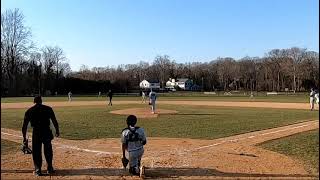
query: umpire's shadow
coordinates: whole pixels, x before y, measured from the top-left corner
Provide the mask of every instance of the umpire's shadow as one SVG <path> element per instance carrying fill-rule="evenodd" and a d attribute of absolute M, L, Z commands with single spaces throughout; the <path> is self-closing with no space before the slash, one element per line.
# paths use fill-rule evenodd
<path fill-rule="evenodd" d="M 224 172 L 213 169 L 201 168 L 163 168 L 159 167 L 157 168 L 147 168 L 145 172 L 146 179 L 161 178 L 177 178 L 184 177 L 197 178 L 214 177 L 214 176 L 230 178 L 234 177 L 243 178 L 284 178 L 288 179 L 293 178 L 291 179 L 308 178 L 319 178 L 319 176 L 315 175 L 291 174 L 293 175 L 275 174 L 267 174 L 245 173 L 236 173 Z M 87 169 L 56 169 L 56 173 L 52 174 L 52 176 L 66 176 L 64 177 L 73 176 L 79 176 L 83 175 L 94 176 L 127 176 L 129 175 L 128 171 L 122 169 L 112 168 L 91 168 Z M 6 170 L 2 169 L 0 173 L 32 173 L 32 170 Z"/>

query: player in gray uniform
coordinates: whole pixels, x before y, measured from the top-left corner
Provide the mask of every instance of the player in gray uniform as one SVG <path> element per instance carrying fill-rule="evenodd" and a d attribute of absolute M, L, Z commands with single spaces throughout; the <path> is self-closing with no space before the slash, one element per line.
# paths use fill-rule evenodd
<path fill-rule="evenodd" d="M 142 103 L 146 103 L 146 96 L 144 91 L 143 90 L 141 94 L 142 96 Z"/>
<path fill-rule="evenodd" d="M 127 150 L 129 154 L 129 167 L 130 165 L 129 172 L 134 175 L 139 175 L 141 176 L 140 172 L 143 172 L 143 169 L 140 169 L 141 161 L 142 156 L 144 152 L 144 148 L 143 147 L 146 143 L 146 136 L 143 128 L 134 126 L 136 125 L 137 120 L 136 116 L 130 114 L 127 118 L 126 122 L 128 127 L 122 130 L 121 139 L 123 155 L 123 158 L 125 158 L 125 151 Z"/>
<path fill-rule="evenodd" d="M 68 101 L 71 102 L 72 100 L 72 95 L 71 91 L 69 91 L 68 96 Z"/>
<path fill-rule="evenodd" d="M 313 88 L 311 88 L 310 97 L 310 105 L 311 111 L 314 110 L 314 101 L 316 100 L 318 104 L 319 100 L 318 99 L 319 95 L 317 95 L 317 93 L 315 89 Z"/>
<path fill-rule="evenodd" d="M 155 112 L 155 106 L 157 97 L 156 93 L 152 91 L 152 88 L 151 91 L 149 94 L 149 104 L 152 105 L 151 108 L 153 115 Z"/>

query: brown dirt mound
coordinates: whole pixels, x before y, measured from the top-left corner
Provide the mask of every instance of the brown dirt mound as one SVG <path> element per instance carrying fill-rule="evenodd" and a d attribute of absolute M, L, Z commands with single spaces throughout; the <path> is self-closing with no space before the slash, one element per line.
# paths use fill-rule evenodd
<path fill-rule="evenodd" d="M 156 109 L 156 113 L 154 114 L 153 115 L 150 108 L 130 108 L 128 109 L 124 109 L 120 110 L 110 111 L 110 113 L 124 115 L 134 115 L 138 117 L 139 118 L 155 118 L 159 116 L 157 115 L 164 114 L 173 114 L 179 112 L 174 110 L 160 109 Z"/>

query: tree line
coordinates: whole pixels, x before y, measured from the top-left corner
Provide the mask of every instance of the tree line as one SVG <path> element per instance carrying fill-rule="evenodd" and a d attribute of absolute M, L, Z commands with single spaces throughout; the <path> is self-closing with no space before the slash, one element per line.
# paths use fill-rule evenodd
<path fill-rule="evenodd" d="M 157 79 L 160 83 L 161 87 L 164 87 L 169 78 L 189 78 L 193 80 L 195 84 L 201 86 L 203 90 L 208 91 L 220 90 L 225 91 L 234 90 L 257 91 L 281 91 L 290 90 L 294 92 L 299 91 L 305 91 L 312 87 L 319 87 L 319 53 L 302 48 L 294 47 L 286 49 L 274 49 L 268 52 L 262 57 L 246 57 L 236 60 L 230 57 L 220 57 L 209 62 L 178 63 L 171 59 L 168 55 L 161 56 L 157 56 L 152 63 L 142 61 L 136 64 L 119 65 L 118 67 L 95 67 L 90 69 L 84 65 L 78 72 L 70 73 L 71 76 L 89 80 L 110 80 L 111 83 L 120 83 L 123 90 L 136 88 L 143 79 Z"/>
<path fill-rule="evenodd" d="M 19 9 L 10 9 L 1 13 L 1 96 L 15 96 L 37 94 L 42 94 L 51 95 L 56 94 L 65 94 L 69 91 L 73 91 L 73 93 L 90 93 L 105 92 L 109 89 L 113 89 L 116 92 L 128 92 L 139 89 L 139 83 L 144 79 L 154 79 L 160 82 L 161 87 L 164 87 L 169 78 L 190 78 L 205 91 L 209 91 L 220 90 L 225 91 L 234 90 L 257 91 L 281 91 L 290 90 L 295 92 L 308 90 L 311 87 L 319 87 L 319 53 L 302 48 L 296 47 L 284 49 L 274 49 L 268 52 L 262 57 L 251 57 L 247 56 L 240 59 L 235 59 L 231 57 L 219 57 L 209 62 L 178 63 L 167 55 L 156 56 L 152 63 L 141 61 L 139 63 L 114 66 L 98 67 L 89 68 L 83 64 L 79 71 L 73 72 L 72 73 L 63 49 L 58 46 L 48 46 L 37 47 L 32 40 L 32 34 L 30 28 L 24 25 L 24 17 L 22 13 Z"/>

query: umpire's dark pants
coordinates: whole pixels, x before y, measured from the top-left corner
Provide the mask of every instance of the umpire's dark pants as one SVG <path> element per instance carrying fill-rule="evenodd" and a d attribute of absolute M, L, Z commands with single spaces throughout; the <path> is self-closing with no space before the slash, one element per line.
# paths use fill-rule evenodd
<path fill-rule="evenodd" d="M 42 161 L 42 144 L 44 144 L 44 153 L 47 164 L 47 169 L 53 168 L 52 167 L 53 152 L 52 148 L 51 139 L 52 141 L 53 137 L 51 130 L 44 131 L 42 130 L 40 131 L 35 129 L 33 130 L 32 143 L 32 153 L 35 170 L 36 171 L 41 171 Z"/>

